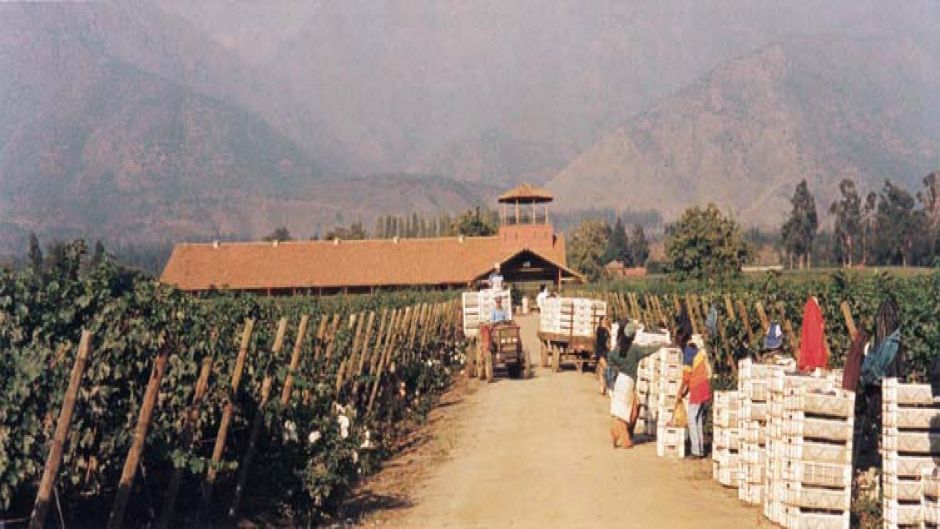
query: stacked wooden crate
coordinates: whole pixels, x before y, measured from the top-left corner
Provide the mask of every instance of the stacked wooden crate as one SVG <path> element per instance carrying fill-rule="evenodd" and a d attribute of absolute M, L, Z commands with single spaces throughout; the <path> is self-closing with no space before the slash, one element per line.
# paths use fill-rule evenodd
<path fill-rule="evenodd" d="M 762 502 L 764 490 L 764 473 L 766 466 L 766 429 L 768 413 L 769 381 L 773 366 L 754 363 L 750 358 L 739 361 L 738 376 L 738 391 L 740 402 L 738 418 L 738 425 L 742 439 L 739 458 L 740 466 L 738 477 L 738 498 L 754 505 Z"/>
<path fill-rule="evenodd" d="M 713 418 L 713 441 L 712 445 L 713 477 L 720 484 L 727 487 L 737 487 L 740 467 L 739 452 L 741 439 L 740 430 L 738 426 L 738 415 L 740 400 L 737 391 L 716 391 L 714 395 Z"/>
<path fill-rule="evenodd" d="M 770 457 L 781 462 L 781 480 L 772 489 L 784 505 L 782 525 L 791 529 L 813 528 L 828 529 L 844 529 L 849 527 L 852 477 L 852 442 L 854 419 L 854 393 L 835 388 L 831 380 L 823 380 L 818 384 L 826 387 L 819 387 L 804 380 L 784 389 L 785 395 L 781 438 L 773 442 Z"/>
<path fill-rule="evenodd" d="M 940 400 L 934 398 L 928 384 L 902 384 L 893 378 L 882 381 L 883 413 L 882 448 L 883 466 L 882 483 L 884 499 L 883 510 L 884 528 L 921 526 L 926 520 L 926 509 L 923 497 L 927 491 L 923 480 L 924 472 L 933 472 L 940 457 Z M 935 499 L 928 504 L 932 509 L 936 503 Z M 931 519 L 936 519 L 935 512 L 931 512 Z M 937 498 L 931 489 L 932 498 Z"/>
<path fill-rule="evenodd" d="M 657 453 L 660 457 L 672 456 L 681 458 L 685 457 L 685 448 L 687 437 L 687 428 L 677 428 L 672 426 L 673 416 L 676 404 L 676 400 L 682 379 L 682 354 L 680 349 L 672 347 L 663 347 L 653 356 L 658 359 L 659 367 L 659 376 L 657 393 L 657 415 L 656 419 Z"/>
<path fill-rule="evenodd" d="M 540 332 L 553 334 L 586 337 L 593 336 L 600 318 L 607 315 L 607 305 L 605 301 L 583 298 L 561 298 L 555 297 L 545 299 L 540 313 L 539 328 Z"/>

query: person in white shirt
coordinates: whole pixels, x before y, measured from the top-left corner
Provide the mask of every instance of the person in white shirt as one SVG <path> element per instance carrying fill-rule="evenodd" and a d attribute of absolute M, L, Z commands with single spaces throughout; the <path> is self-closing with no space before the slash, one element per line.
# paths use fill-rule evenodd
<path fill-rule="evenodd" d="M 494 290 L 501 290 L 503 285 L 503 277 L 500 272 L 500 264 L 496 263 L 494 267 L 494 272 L 489 276 L 490 287 Z"/>
<path fill-rule="evenodd" d="M 502 300 L 499 296 L 495 300 L 495 306 L 491 312 L 490 319 L 490 323 L 494 324 L 498 323 L 509 322 L 509 317 L 508 313 L 502 306 Z"/>
<path fill-rule="evenodd" d="M 544 303 L 548 296 L 548 292 L 545 286 L 542 285 L 538 294 L 536 298 L 536 302 L 538 309 L 541 314 L 544 308 Z"/>

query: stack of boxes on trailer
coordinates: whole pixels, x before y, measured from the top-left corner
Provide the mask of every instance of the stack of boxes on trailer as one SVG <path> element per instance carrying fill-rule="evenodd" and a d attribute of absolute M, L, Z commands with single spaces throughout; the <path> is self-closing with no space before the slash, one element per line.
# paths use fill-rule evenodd
<path fill-rule="evenodd" d="M 687 436 L 686 428 L 678 428 L 671 426 L 677 397 L 682 378 L 682 353 L 680 349 L 671 347 L 664 347 L 650 358 L 657 358 L 659 366 L 659 384 L 657 398 L 656 434 L 657 438 L 657 454 L 661 457 L 671 456 L 681 458 L 685 457 L 685 448 Z"/>
<path fill-rule="evenodd" d="M 768 413 L 769 381 L 774 366 L 754 363 L 751 359 L 744 359 L 739 362 L 738 373 L 738 392 L 740 400 L 738 419 L 738 425 L 742 439 L 739 460 L 741 465 L 738 477 L 738 498 L 754 505 L 762 502 L 764 490 L 764 476 L 766 465 L 766 429 Z"/>
<path fill-rule="evenodd" d="M 901 384 L 894 378 L 883 380 L 883 421 L 882 442 L 884 503 L 883 508 L 884 528 L 892 528 L 937 523 L 937 489 L 925 486 L 934 483 L 933 478 L 928 483 L 923 480 L 924 475 L 932 476 L 940 458 L 940 400 L 935 400 L 928 384 Z M 927 517 L 928 507 L 930 511 L 929 521 Z"/>
<path fill-rule="evenodd" d="M 600 318 L 607 315 L 607 305 L 605 301 L 582 298 L 566 298 L 550 297 L 545 300 L 540 315 L 540 322 L 539 331 L 546 333 L 583 337 L 593 336 Z"/>
<path fill-rule="evenodd" d="M 784 395 L 783 418 L 772 442 L 770 457 L 773 461 L 768 490 L 780 504 L 770 502 L 770 517 L 790 529 L 812 528 L 829 529 L 841 529 L 849 526 L 852 483 L 852 441 L 854 421 L 854 393 L 841 390 L 832 378 L 816 378 L 797 375 L 779 376 Z"/>
<path fill-rule="evenodd" d="M 737 487 L 740 464 L 739 453 L 741 439 L 738 418 L 740 399 L 737 391 L 715 391 L 713 404 L 713 444 L 712 448 L 713 470 L 713 478 L 725 487 Z"/>
<path fill-rule="evenodd" d="M 463 324 L 464 337 L 477 337 L 480 324 L 489 322 L 491 312 L 495 306 L 495 300 L 498 298 L 502 300 L 502 308 L 507 311 L 511 320 L 512 316 L 510 289 L 487 289 L 476 292 L 464 292 L 462 296 Z"/>

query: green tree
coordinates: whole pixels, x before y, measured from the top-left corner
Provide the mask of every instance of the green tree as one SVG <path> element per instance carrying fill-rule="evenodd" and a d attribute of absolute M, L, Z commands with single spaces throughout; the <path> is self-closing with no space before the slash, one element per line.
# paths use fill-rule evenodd
<path fill-rule="evenodd" d="M 733 218 L 724 216 L 715 204 L 710 204 L 705 208 L 694 207 L 686 210 L 677 222 L 667 226 L 665 246 L 669 272 L 679 279 L 715 279 L 722 280 L 737 276 L 750 255 L 749 247 L 745 242 L 739 225 Z"/>
<path fill-rule="evenodd" d="M 267 242 L 278 241 L 289 241 L 293 240 L 293 239 L 287 227 L 280 227 L 275 229 L 272 233 L 262 238 L 262 240 Z"/>
<path fill-rule="evenodd" d="M 29 265 L 33 272 L 38 274 L 42 272 L 44 259 L 42 250 L 38 238 L 35 233 L 30 233 L 28 245 L 28 259 Z"/>
<path fill-rule="evenodd" d="M 606 248 L 603 255 L 602 260 L 605 264 L 614 261 L 620 261 L 626 266 L 632 266 L 632 258 L 630 250 L 629 243 L 624 226 L 620 217 L 618 217 L 608 239 Z"/>
<path fill-rule="evenodd" d="M 878 197 L 877 216 L 877 241 L 879 254 L 883 262 L 894 264 L 899 263 L 903 266 L 907 266 L 911 262 L 911 258 L 917 238 L 919 229 L 924 225 L 923 212 L 915 210 L 915 199 L 909 192 L 891 182 L 887 179 Z"/>
<path fill-rule="evenodd" d="M 96 241 L 93 252 L 91 258 L 89 262 L 89 268 L 92 269 L 96 268 L 105 260 L 106 256 L 106 252 L 103 244 L 100 239 Z"/>
<path fill-rule="evenodd" d="M 854 182 L 849 179 L 843 179 L 838 186 L 842 197 L 830 206 L 830 213 L 835 216 L 835 224 L 834 228 L 836 240 L 836 254 L 844 266 L 852 266 L 856 250 L 856 243 L 861 238 L 862 222 L 862 210 L 861 201 Z"/>
<path fill-rule="evenodd" d="M 498 224 L 492 215 L 483 214 L 478 206 L 477 208 L 465 211 L 453 221 L 453 228 L 452 230 L 455 234 L 467 236 L 486 236 L 495 234 L 498 228 Z"/>
<path fill-rule="evenodd" d="M 866 196 L 865 202 L 862 209 L 861 226 L 861 264 L 868 264 L 871 262 L 870 257 L 872 253 L 875 242 L 877 230 L 877 194 L 873 192 L 869 192 Z"/>
<path fill-rule="evenodd" d="M 610 234 L 610 227 L 605 221 L 594 219 L 588 219 L 581 222 L 571 235 L 568 247 L 568 263 L 593 281 L 599 279 L 603 272 L 605 263 L 603 258 Z"/>
<path fill-rule="evenodd" d="M 805 178 L 797 186 L 791 202 L 792 208 L 790 216 L 782 228 L 782 239 L 790 261 L 790 267 L 793 268 L 792 259 L 796 256 L 800 268 L 811 266 L 809 257 L 812 251 L 812 247 L 818 227 L 818 219 L 814 198 L 808 187 Z"/>
<path fill-rule="evenodd" d="M 643 228 L 641 224 L 634 224 L 630 240 L 630 249 L 631 259 L 634 266 L 645 266 L 650 253 L 650 247 Z"/>
<path fill-rule="evenodd" d="M 924 188 L 916 194 L 923 208 L 926 223 L 925 238 L 927 245 L 926 249 L 928 254 L 927 262 L 932 263 L 940 254 L 940 173 L 934 172 L 924 177 L 922 181 Z"/>

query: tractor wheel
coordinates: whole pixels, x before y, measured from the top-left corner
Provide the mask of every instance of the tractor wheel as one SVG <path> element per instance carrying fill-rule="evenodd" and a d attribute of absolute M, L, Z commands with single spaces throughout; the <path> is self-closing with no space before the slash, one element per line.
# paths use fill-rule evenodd
<path fill-rule="evenodd" d="M 545 368 L 549 367 L 549 363 L 547 346 L 544 341 L 540 343 L 540 365 Z"/>
<path fill-rule="evenodd" d="M 511 365 L 507 367 L 508 375 L 510 378 L 515 379 L 521 378 L 524 370 L 524 366 L 520 363 L 516 363 Z"/>
<path fill-rule="evenodd" d="M 484 353 L 485 357 L 485 377 L 487 382 L 490 383 L 493 381 L 494 375 L 493 361 L 493 357 L 491 352 L 488 351 Z"/>
<path fill-rule="evenodd" d="M 561 347 L 555 346 L 553 347 L 552 362 L 552 368 L 553 372 L 559 372 L 560 368 Z"/>

